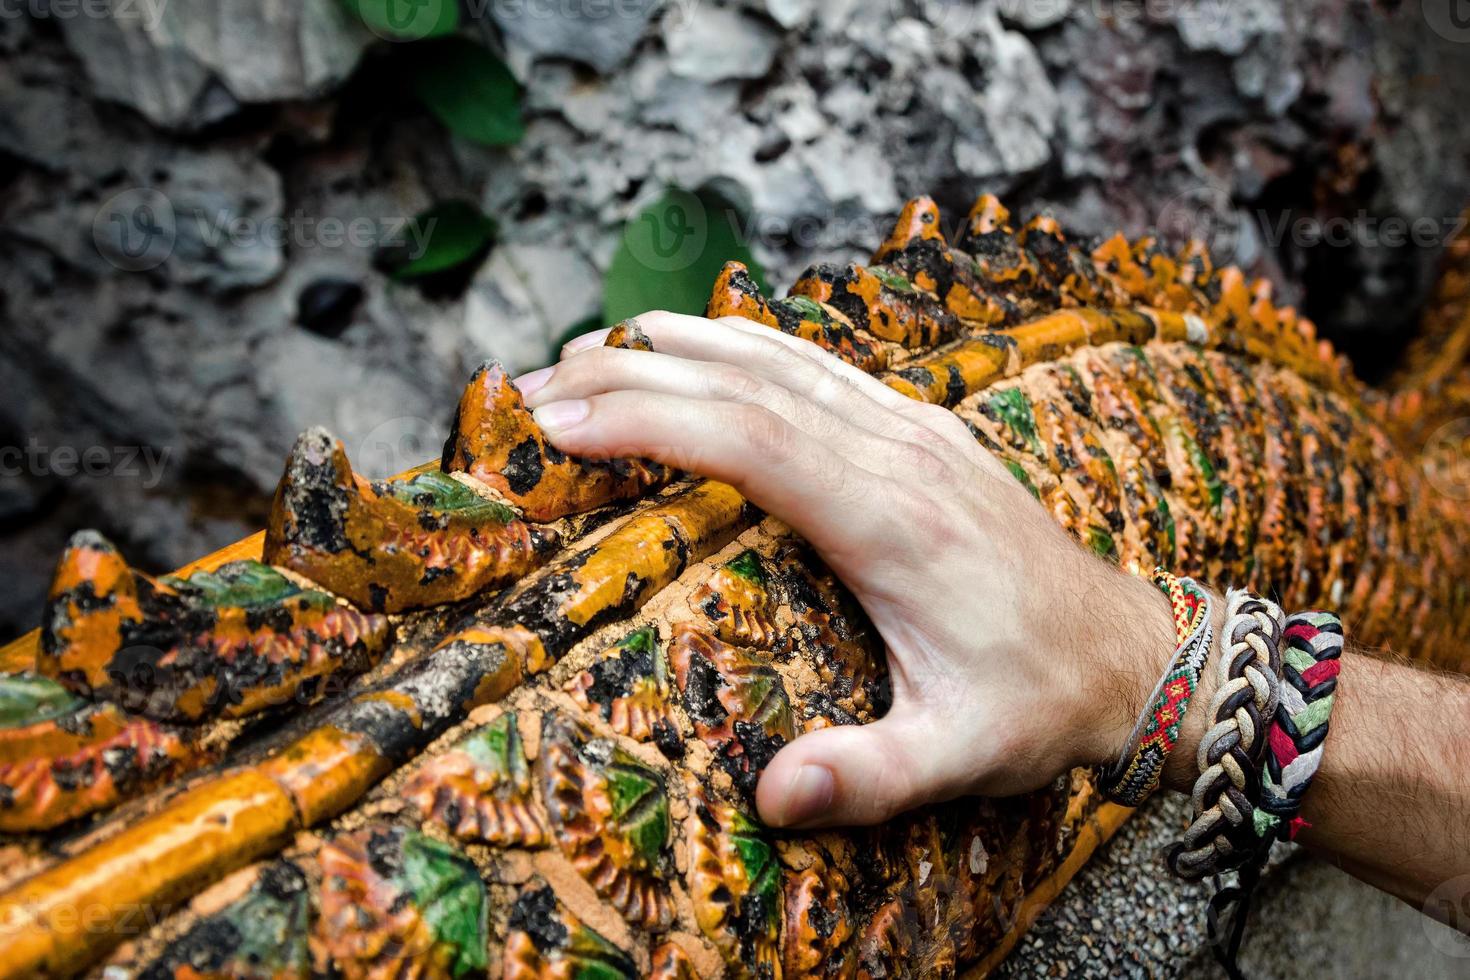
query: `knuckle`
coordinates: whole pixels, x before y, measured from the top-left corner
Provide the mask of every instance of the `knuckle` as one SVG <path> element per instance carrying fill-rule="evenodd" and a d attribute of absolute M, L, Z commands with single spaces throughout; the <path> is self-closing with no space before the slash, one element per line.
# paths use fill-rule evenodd
<path fill-rule="evenodd" d="M 763 381 L 745 369 L 730 365 L 724 365 L 710 369 L 708 378 L 710 394 L 716 398 L 742 403 L 760 402 L 767 387 Z"/>
<path fill-rule="evenodd" d="M 973 529 L 973 520 L 958 512 L 951 495 L 942 493 L 915 493 L 910 496 L 905 509 L 905 521 L 929 554 L 949 553 L 951 549 L 963 550 L 965 535 Z"/>
<path fill-rule="evenodd" d="M 940 455 L 941 447 L 934 444 L 925 444 L 925 441 L 902 442 L 897 452 L 897 462 L 902 472 L 920 480 L 927 485 L 941 485 L 953 476 L 948 464 Z"/>
<path fill-rule="evenodd" d="M 942 406 L 933 404 L 915 406 L 919 422 L 941 435 L 962 436 L 967 442 L 973 438 L 966 424 L 950 410 Z"/>
<path fill-rule="evenodd" d="M 828 405 L 844 402 L 852 397 L 856 390 L 854 385 L 847 379 L 833 372 L 827 371 L 813 372 L 814 378 L 811 384 L 812 398 L 821 404 Z M 806 360 L 801 355 L 792 353 L 793 363 Z"/>
<path fill-rule="evenodd" d="M 748 403 L 740 406 L 734 418 L 737 430 L 745 443 L 757 456 L 779 462 L 794 458 L 796 450 L 795 430 L 781 417 L 763 406 Z"/>
<path fill-rule="evenodd" d="M 635 318 L 639 327 L 657 344 L 657 335 L 675 329 L 679 315 L 666 310 L 659 309 L 650 311 L 640 314 Z"/>
<path fill-rule="evenodd" d="M 880 743 L 883 772 L 878 791 L 874 795 L 875 816 L 881 821 L 885 822 L 898 816 L 915 804 L 916 787 L 913 766 L 902 749 L 887 743 Z"/>

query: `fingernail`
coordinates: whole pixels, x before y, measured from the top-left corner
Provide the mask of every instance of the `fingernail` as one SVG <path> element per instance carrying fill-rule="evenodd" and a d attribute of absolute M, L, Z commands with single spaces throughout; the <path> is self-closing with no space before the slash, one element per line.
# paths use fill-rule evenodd
<path fill-rule="evenodd" d="M 538 425 L 548 434 L 564 431 L 573 427 L 587 417 L 589 409 L 587 401 L 581 399 L 552 402 L 535 409 L 533 416 Z"/>
<path fill-rule="evenodd" d="M 514 379 L 512 383 L 517 387 L 523 397 L 527 397 L 544 387 L 555 371 L 554 365 L 524 374 Z"/>
<path fill-rule="evenodd" d="M 575 337 L 564 344 L 562 350 L 563 356 L 579 352 L 594 347 L 602 345 L 610 331 L 609 327 Z"/>
<path fill-rule="evenodd" d="M 831 805 L 835 791 L 835 782 L 829 769 L 819 765 L 805 764 L 800 767 L 789 785 L 782 823 L 786 826 L 797 826 L 820 817 Z"/>

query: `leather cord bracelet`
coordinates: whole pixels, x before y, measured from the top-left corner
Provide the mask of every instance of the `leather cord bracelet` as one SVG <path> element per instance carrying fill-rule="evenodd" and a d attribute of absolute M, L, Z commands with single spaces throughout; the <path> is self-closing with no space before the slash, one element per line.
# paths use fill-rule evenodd
<path fill-rule="evenodd" d="M 1192 794 L 1194 819 L 1180 841 L 1171 846 L 1167 854 L 1168 867 L 1178 876 L 1192 881 L 1240 866 L 1254 853 L 1254 809 L 1260 793 L 1260 772 L 1267 741 L 1267 728 L 1276 713 L 1280 690 L 1280 645 L 1285 619 L 1277 604 L 1238 589 L 1228 592 L 1224 645 L 1218 667 L 1220 685 L 1212 699 L 1210 712 L 1214 722 L 1201 741 L 1197 754 L 1199 773 Z"/>
<path fill-rule="evenodd" d="M 1311 610 L 1286 617 L 1281 643 L 1282 675 L 1279 701 L 1267 734 L 1259 803 L 1254 812 L 1253 829 L 1257 839 L 1252 857 L 1241 867 L 1235 886 L 1218 888 L 1207 909 L 1208 934 L 1217 959 L 1231 980 L 1243 978 L 1237 962 L 1254 892 L 1275 840 L 1291 841 L 1305 824 L 1299 816 L 1302 799 L 1319 769 L 1336 692 L 1344 640 L 1341 619 L 1330 613 Z"/>

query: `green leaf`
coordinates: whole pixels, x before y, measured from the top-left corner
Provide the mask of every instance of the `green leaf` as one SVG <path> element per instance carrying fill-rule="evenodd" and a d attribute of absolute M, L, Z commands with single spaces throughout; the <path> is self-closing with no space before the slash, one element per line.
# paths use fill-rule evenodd
<path fill-rule="evenodd" d="M 767 578 L 759 556 L 753 549 L 747 549 L 726 563 L 725 567 L 737 576 L 756 585 L 765 586 Z"/>
<path fill-rule="evenodd" d="M 460 19 L 459 0 L 343 0 L 344 6 L 359 18 L 370 31 L 388 41 L 413 41 L 450 34 L 457 29 Z"/>
<path fill-rule="evenodd" d="M 1006 460 L 1005 465 L 1011 473 L 1025 488 L 1035 498 L 1039 500 L 1039 491 L 1030 478 L 1021 464 L 1013 460 Z"/>
<path fill-rule="evenodd" d="M 656 866 L 671 829 L 667 798 L 662 777 L 619 749 L 605 771 L 612 805 L 612 816 L 645 863 L 651 867 Z"/>
<path fill-rule="evenodd" d="M 508 146 L 519 142 L 525 133 L 520 108 L 520 86 L 502 61 L 488 50 L 462 38 L 449 38 L 435 43 L 416 70 L 413 87 L 420 100 L 453 134 L 472 141 L 493 146 Z"/>
<path fill-rule="evenodd" d="M 1196 469 L 1200 473 L 1213 509 L 1217 514 L 1221 511 L 1223 496 L 1223 485 L 1210 459 L 1196 441 L 1183 431 L 1183 427 L 1176 422 L 1175 429 Z"/>
<path fill-rule="evenodd" d="M 515 520 L 515 511 L 504 503 L 483 497 L 461 482 L 446 474 L 429 470 L 406 480 L 398 480 L 375 484 L 379 491 L 417 508 L 452 514 L 470 521 L 505 524 Z"/>
<path fill-rule="evenodd" d="M 166 576 L 161 581 L 179 591 L 194 595 L 206 604 L 215 608 L 237 606 L 261 606 L 273 604 L 303 592 L 297 584 L 269 566 L 257 561 L 246 560 L 227 563 L 212 572 L 198 571 L 186 577 Z M 320 606 L 332 602 L 331 597 L 323 593 L 307 593 Z"/>
<path fill-rule="evenodd" d="M 433 929 L 436 940 L 455 949 L 451 970 L 455 978 L 486 969 L 488 932 L 487 921 L 488 904 L 485 887 L 474 864 L 459 850 L 422 834 L 410 832 L 404 836 L 402 847 L 404 880 L 420 913 Z"/>
<path fill-rule="evenodd" d="M 652 653 L 655 648 L 655 630 L 651 627 L 643 627 L 628 634 L 618 645 L 622 650 L 633 653 Z"/>
<path fill-rule="evenodd" d="M 713 283 L 727 260 L 743 261 L 757 284 L 764 290 L 764 275 L 743 238 L 741 217 L 734 206 L 710 190 L 696 193 L 672 189 L 628 222 L 609 269 L 604 288 L 603 320 L 610 324 L 655 309 L 697 315 L 704 313 Z"/>
<path fill-rule="evenodd" d="M 894 272 L 874 266 L 870 271 L 884 286 L 893 291 L 904 293 L 912 293 L 916 291 L 915 287 L 906 277 Z"/>
<path fill-rule="evenodd" d="M 396 279 L 403 280 L 421 277 L 459 266 L 476 258 L 493 242 L 497 231 L 496 223 L 471 203 L 463 201 L 444 201 L 415 216 L 404 229 L 404 241 L 385 252 L 383 263 Z"/>
<path fill-rule="evenodd" d="M 1042 449 L 1032 408 L 1024 393 L 1019 388 L 1010 387 L 991 395 L 987 402 L 989 408 L 999 420 L 1009 427 L 1022 439 L 1027 443 L 1033 453 L 1041 456 Z"/>
<path fill-rule="evenodd" d="M 484 727 L 465 737 L 455 747 L 497 774 L 500 779 L 513 785 L 524 785 L 529 779 L 529 768 L 514 712 L 506 712 Z"/>
<path fill-rule="evenodd" d="M 274 968 L 279 976 L 298 976 L 304 974 L 310 961 L 308 942 L 310 910 L 305 880 L 293 866 L 278 864 L 266 872 L 283 878 L 287 874 L 296 876 L 291 881 L 299 881 L 299 886 L 284 895 L 275 894 L 257 881 L 246 896 L 223 911 L 220 917 L 235 927 L 239 937 L 239 945 L 233 952 L 236 963 L 253 964 Z M 207 931 L 201 938 L 208 939 Z"/>
<path fill-rule="evenodd" d="M 1094 526 L 1089 526 L 1087 533 L 1089 546 L 1094 553 L 1104 558 L 1113 556 L 1115 545 L 1113 537 L 1108 530 Z"/>
<path fill-rule="evenodd" d="M 12 728 L 30 726 L 68 714 L 80 708 L 85 702 L 51 678 L 33 674 L 0 675 L 0 728 Z"/>
<path fill-rule="evenodd" d="M 828 323 L 831 318 L 818 302 L 806 296 L 789 296 L 780 301 L 799 311 L 803 319 L 823 324 Z"/>
<path fill-rule="evenodd" d="M 1175 523 L 1167 501 L 1161 496 L 1157 504 L 1157 512 L 1165 528 L 1169 547 L 1169 554 L 1164 557 L 1164 564 L 1169 565 L 1173 561 L 1177 543 L 1177 535 Z"/>
<path fill-rule="evenodd" d="M 778 896 L 780 884 L 780 869 L 773 846 L 764 838 L 762 826 L 736 810 L 727 832 L 734 844 L 747 880 L 751 884 L 745 900 L 748 903 L 753 895 L 760 899 L 753 907 L 765 913 L 766 925 L 773 925 L 780 912 Z"/>

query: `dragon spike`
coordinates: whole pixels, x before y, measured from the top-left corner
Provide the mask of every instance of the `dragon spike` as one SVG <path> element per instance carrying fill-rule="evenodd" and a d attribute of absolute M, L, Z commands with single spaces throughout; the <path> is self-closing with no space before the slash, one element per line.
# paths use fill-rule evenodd
<path fill-rule="evenodd" d="M 524 523 L 507 504 L 484 495 L 443 473 L 426 470 L 408 478 L 372 483 L 353 473 L 341 443 L 322 428 L 312 428 L 297 439 L 272 506 L 265 544 L 266 560 L 306 576 L 363 607 L 378 612 L 395 612 L 464 599 L 508 583 L 539 566 L 560 541 L 556 530 Z"/>
<path fill-rule="evenodd" d="M 53 576 L 43 623 L 37 669 L 48 676 L 65 680 L 66 685 L 84 696 L 109 685 L 108 667 L 114 653 L 123 645 L 122 636 L 141 627 L 143 618 L 133 573 L 116 547 L 99 532 L 83 529 L 70 538 Z"/>
<path fill-rule="evenodd" d="M 440 465 L 445 473 L 463 472 L 510 500 L 532 520 L 546 522 L 636 496 L 670 478 L 669 468 L 633 458 L 605 461 L 566 456 L 550 444 L 524 403 L 522 395 L 499 362 L 488 361 L 475 370 L 460 401 Z M 641 343 L 646 351 L 653 347 L 641 330 L 631 335 L 625 321 L 609 335 L 607 347 Z"/>
<path fill-rule="evenodd" d="M 708 318 L 715 319 L 726 316 L 742 317 L 814 343 L 838 357 L 870 373 L 881 369 L 887 365 L 886 352 L 865 333 L 856 329 L 847 317 L 832 306 L 806 296 L 793 296 L 777 300 L 767 300 L 743 263 L 731 260 L 724 267 L 716 280 L 706 312 Z"/>
<path fill-rule="evenodd" d="M 27 673 L 0 675 L 0 788 L 7 803 L 0 811 L 0 833 L 40 832 L 108 808 L 152 789 L 210 761 L 212 752 L 203 748 L 188 730 L 125 714 L 117 705 L 85 701 L 50 677 Z"/>
<path fill-rule="evenodd" d="M 653 352 L 654 348 L 651 340 L 642 329 L 635 318 L 631 318 L 621 321 L 612 327 L 605 341 L 605 347 Z"/>
<path fill-rule="evenodd" d="M 941 301 L 944 309 L 969 329 L 1001 326 L 1014 319 L 1015 306 L 973 272 L 974 264 L 963 257 L 958 259 L 947 243 L 940 229 L 939 211 L 932 199 L 924 197 L 911 200 L 905 206 L 892 233 L 875 255 L 874 261 L 926 293 L 931 293 Z"/>
<path fill-rule="evenodd" d="M 244 717 L 275 706 L 314 699 L 318 681 L 327 676 L 358 673 L 375 663 L 390 641 L 391 628 L 386 616 L 361 613 L 319 590 L 304 588 L 268 565 L 248 560 L 227 563 L 215 570 L 157 579 L 129 569 L 115 547 L 93 531 L 75 536 L 64 555 L 50 597 L 37 669 L 82 697 L 114 702 L 127 710 L 158 721 L 193 723 L 224 717 Z"/>
<path fill-rule="evenodd" d="M 727 261 L 715 281 L 706 309 L 706 318 L 713 319 L 729 316 L 741 317 L 779 330 L 781 325 L 770 304 L 744 264 L 738 261 Z"/>
<path fill-rule="evenodd" d="M 868 268 L 854 264 L 844 266 L 825 263 L 808 268 L 791 288 L 791 296 L 801 296 L 833 308 L 849 323 L 879 338 L 911 349 L 936 344 L 958 333 L 958 320 L 933 293 L 923 290 L 906 276 L 880 267 Z"/>
<path fill-rule="evenodd" d="M 875 263 L 887 261 L 895 255 L 903 252 L 918 242 L 934 242 L 942 249 L 948 247 L 940 225 L 940 213 L 937 205 L 932 198 L 924 196 L 911 199 L 905 203 L 891 233 L 874 254 L 871 261 Z"/>
<path fill-rule="evenodd" d="M 966 222 L 968 237 L 977 237 L 987 235 L 997 231 L 1011 233 L 1010 220 L 1010 211 L 993 195 L 987 193 L 978 198 L 968 214 Z"/>

